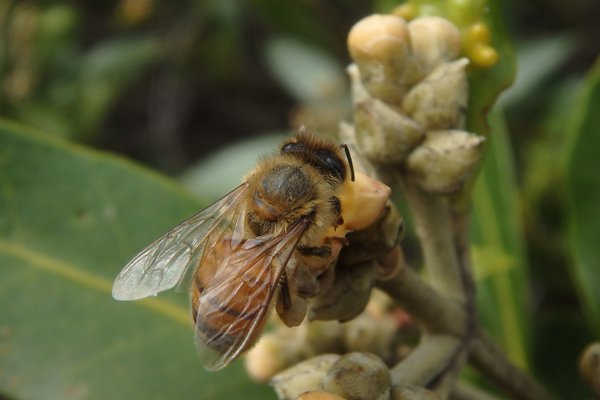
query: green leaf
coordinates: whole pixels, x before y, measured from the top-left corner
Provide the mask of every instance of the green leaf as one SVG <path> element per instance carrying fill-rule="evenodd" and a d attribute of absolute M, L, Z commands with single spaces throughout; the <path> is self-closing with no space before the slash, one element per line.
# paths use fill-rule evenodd
<path fill-rule="evenodd" d="M 526 41 L 522 41 L 517 44 L 517 55 L 519 67 L 519 72 L 513 85 L 501 96 L 500 100 L 502 104 L 506 108 L 520 104 L 532 98 L 536 93 L 539 87 L 544 83 L 564 65 L 578 48 L 578 43 L 577 38 L 571 35 L 563 34 L 558 34 L 553 36 L 535 40 Z"/>
<path fill-rule="evenodd" d="M 571 149 L 567 162 L 566 180 L 568 217 L 568 243 L 574 263 L 570 265 L 571 271 L 578 288 L 578 293 L 588 318 L 596 333 L 600 335 L 600 247 L 598 243 L 600 236 L 600 165 L 598 155 L 600 147 L 600 71 L 600 61 L 598 61 L 590 73 L 585 83 L 580 97 L 575 104 L 573 117 L 570 127 Z"/>
<path fill-rule="evenodd" d="M 313 46 L 309 46 L 293 38 L 278 37 L 268 41 L 265 50 L 266 62 L 272 73 L 288 92 L 301 102 L 318 102 L 345 95 L 347 90 L 346 77 L 343 67 L 336 62 L 331 56 Z"/>
<path fill-rule="evenodd" d="M 502 113 L 496 109 L 490 116 L 492 130 L 487 152 L 480 175 L 474 188 L 472 235 L 473 260 L 477 284 L 478 307 L 483 324 L 502 346 L 513 361 L 524 368 L 527 364 L 526 341 L 530 328 L 527 323 L 526 306 L 526 290 L 527 274 L 524 238 L 521 215 L 517 192 L 515 172 L 513 168 L 514 162 Z"/>
<path fill-rule="evenodd" d="M 110 296 L 112 281 L 124 264 L 145 245 L 176 223 L 200 208 L 199 202 L 171 181 L 122 159 L 81 148 L 0 120 L 0 302 L 4 305 L 0 317 L 0 396 L 33 399 L 205 399 L 228 398 L 266 399 L 271 389 L 250 383 L 238 362 L 221 372 L 209 374 L 203 370 L 195 354 L 192 325 L 185 293 L 165 293 L 155 298 L 132 302 L 117 302 Z"/>
<path fill-rule="evenodd" d="M 282 132 L 267 134 L 254 138 L 237 142 L 219 150 L 187 169 L 180 178 L 180 182 L 193 193 L 215 200 L 226 194 L 233 188 L 240 184 L 242 179 L 256 164 L 259 158 L 278 146 L 289 133 Z"/>

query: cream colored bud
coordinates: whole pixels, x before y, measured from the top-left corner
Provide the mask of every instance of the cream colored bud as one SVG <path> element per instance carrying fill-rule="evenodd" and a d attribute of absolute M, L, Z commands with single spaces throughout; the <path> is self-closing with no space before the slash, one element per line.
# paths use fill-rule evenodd
<path fill-rule="evenodd" d="M 344 329 L 343 325 L 335 321 L 312 321 L 305 324 L 305 335 L 304 339 L 306 343 L 307 353 L 309 352 L 310 356 L 327 353 L 341 353 L 343 350 L 343 344 L 341 339 L 343 335 Z"/>
<path fill-rule="evenodd" d="M 459 29 L 452 23 L 446 19 L 440 17 L 432 16 L 419 18 L 411 21 L 408 26 L 411 37 L 412 48 L 414 56 L 419 59 L 422 66 L 427 73 L 431 71 L 442 63 L 454 60 L 459 56 L 461 49 L 461 37 Z"/>
<path fill-rule="evenodd" d="M 585 348 L 579 360 L 579 367 L 581 375 L 584 380 L 592 389 L 597 396 L 600 396 L 600 342 L 595 342 Z"/>
<path fill-rule="evenodd" d="M 447 131 L 433 131 L 427 133 L 425 141 L 411 153 L 407 160 L 407 167 L 420 187 L 427 192 L 439 194 L 450 193 L 457 191 L 476 169 L 481 158 L 482 152 L 481 146 L 484 141 L 483 137 L 460 130 L 449 130 Z"/>
<path fill-rule="evenodd" d="M 402 98 L 409 88 L 424 75 L 421 69 L 413 60 L 411 49 L 410 37 L 406 22 L 403 18 L 391 15 L 380 15 L 376 14 L 364 18 L 353 26 L 348 36 L 348 46 L 351 56 L 356 63 L 360 71 L 361 78 L 367 91 L 374 97 L 395 104 L 400 104 Z"/>
<path fill-rule="evenodd" d="M 360 353 L 357 352 L 344 355 L 338 359 L 324 378 L 322 382 L 323 389 L 329 392 L 337 394 L 343 397 L 358 400 L 386 400 L 390 398 L 391 377 L 388 368 L 379 357 L 369 353 Z"/>
<path fill-rule="evenodd" d="M 322 391 L 312 391 L 299 395 L 296 400 L 345 400 L 344 398 L 337 395 Z"/>
<path fill-rule="evenodd" d="M 397 322 L 391 314 L 387 314 L 377 318 L 367 313 L 362 313 L 357 317 L 345 324 L 343 339 L 344 347 L 350 351 L 367 352 L 375 354 L 385 360 L 389 361 L 393 358 L 394 350 L 392 343 L 397 332 Z"/>
<path fill-rule="evenodd" d="M 382 101 L 373 99 L 370 101 L 358 104 L 355 110 L 354 119 L 357 135 L 357 142 L 363 153 L 374 164 L 396 165 L 402 162 L 411 151 L 423 138 L 425 133 L 422 127 L 412 119 L 391 108 Z"/>
<path fill-rule="evenodd" d="M 398 62 L 410 52 L 410 40 L 409 33 L 406 22 L 403 18 L 390 15 L 373 14 L 357 22 L 351 29 L 348 35 L 348 48 L 353 59 L 359 62 L 368 62 L 376 60 L 386 64 L 393 62 Z"/>
<path fill-rule="evenodd" d="M 363 86 L 357 66 L 353 64 L 346 69 L 352 81 L 354 108 L 354 123 L 356 131 L 356 140 L 362 155 L 375 164 L 395 164 L 400 163 L 424 136 L 424 130 L 414 121 L 401 113 L 399 109 L 395 109 L 383 102 L 370 96 Z"/>
<path fill-rule="evenodd" d="M 405 112 L 426 130 L 447 129 L 458 129 L 463 128 L 468 98 L 468 85 L 466 73 L 468 61 L 465 57 L 456 61 L 442 64 L 436 68 L 422 81 L 411 89 L 404 99 L 402 106 Z"/>
<path fill-rule="evenodd" d="M 344 222 L 341 226 L 329 229 L 324 236 L 327 238 L 345 238 L 348 232 L 361 230 L 366 228 L 378 220 L 384 210 L 387 201 L 391 194 L 391 190 L 387 185 L 360 172 L 356 172 L 354 182 L 349 182 L 342 187 L 342 190 L 338 197 L 342 206 L 342 215 Z"/>
<path fill-rule="evenodd" d="M 295 399 L 300 395 L 306 392 L 312 391 L 323 390 L 322 381 L 333 365 L 339 360 L 340 356 L 336 354 L 324 354 L 301 362 L 281 372 L 273 377 L 270 382 L 280 400 L 291 400 Z"/>
<path fill-rule="evenodd" d="M 285 328 L 287 332 L 277 331 L 263 335 L 256 345 L 245 355 L 245 366 L 249 376 L 253 379 L 260 382 L 266 382 L 277 373 L 290 366 L 302 360 L 303 356 L 303 348 L 304 344 L 296 331 Z"/>
<path fill-rule="evenodd" d="M 440 396 L 429 390 L 422 387 L 417 386 L 405 385 L 400 386 L 394 386 L 392 389 L 392 398 L 395 400 L 439 400 Z"/>

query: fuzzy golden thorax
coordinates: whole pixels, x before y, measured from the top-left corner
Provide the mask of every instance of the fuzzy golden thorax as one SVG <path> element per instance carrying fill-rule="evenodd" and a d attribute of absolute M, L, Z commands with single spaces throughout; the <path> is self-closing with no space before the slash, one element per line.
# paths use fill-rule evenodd
<path fill-rule="evenodd" d="M 321 173 L 314 167 L 290 155 L 284 154 L 279 154 L 263 159 L 259 164 L 246 178 L 249 185 L 247 201 L 247 221 L 250 232 L 254 235 L 258 236 L 266 234 L 278 234 L 286 231 L 291 224 L 302 219 L 308 219 L 311 223 L 302 240 L 301 244 L 313 244 L 320 239 L 324 231 L 328 228 L 335 225 L 340 211 L 331 200 L 338 194 L 342 184 L 323 177 Z"/>

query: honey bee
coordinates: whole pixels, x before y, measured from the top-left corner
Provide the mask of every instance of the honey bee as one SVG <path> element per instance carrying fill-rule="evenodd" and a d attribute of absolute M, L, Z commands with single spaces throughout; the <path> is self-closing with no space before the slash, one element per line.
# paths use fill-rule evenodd
<path fill-rule="evenodd" d="M 300 133 L 283 143 L 278 153 L 262 159 L 237 188 L 207 208 L 183 222 L 146 247 L 126 265 L 115 280 L 112 294 L 116 300 L 133 300 L 151 296 L 179 285 L 191 274 L 191 307 L 196 329 L 196 344 L 201 361 L 208 370 L 218 370 L 227 365 L 256 342 L 273 305 L 288 325 L 299 324 L 304 317 L 305 309 L 286 317 L 300 299 L 316 295 L 321 278 L 336 260 L 343 241 L 331 239 L 329 233 L 344 223 L 339 195 L 343 187 L 354 182 L 354 172 L 348 148 L 308 133 Z"/>

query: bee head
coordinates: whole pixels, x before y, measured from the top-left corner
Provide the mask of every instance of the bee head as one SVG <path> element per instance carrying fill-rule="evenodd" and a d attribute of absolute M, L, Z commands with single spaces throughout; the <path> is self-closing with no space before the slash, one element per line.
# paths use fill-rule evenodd
<path fill-rule="evenodd" d="M 348 148 L 344 144 L 340 147 L 331 142 L 316 137 L 308 134 L 299 134 L 290 141 L 284 144 L 281 149 L 281 154 L 285 154 L 290 155 L 314 167 L 320 174 L 337 182 L 341 183 L 345 180 L 347 173 L 346 164 L 340 156 L 340 148 L 344 149 L 351 175 L 351 180 L 354 181 L 354 172 L 350 155 Z"/>

